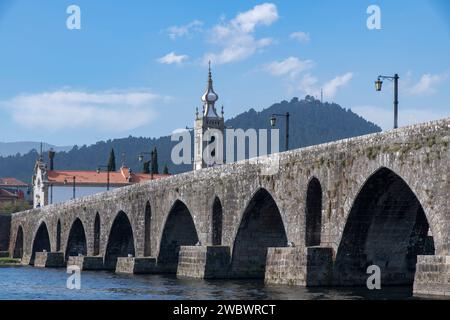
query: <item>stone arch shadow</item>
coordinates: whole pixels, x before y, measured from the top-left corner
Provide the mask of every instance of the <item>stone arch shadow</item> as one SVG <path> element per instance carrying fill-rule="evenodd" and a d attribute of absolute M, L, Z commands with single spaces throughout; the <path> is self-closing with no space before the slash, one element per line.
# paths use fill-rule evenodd
<path fill-rule="evenodd" d="M 101 218 L 99 212 L 97 211 L 95 215 L 93 228 L 93 255 L 97 257 L 100 253 L 101 247 Z"/>
<path fill-rule="evenodd" d="M 192 215 L 186 204 L 182 200 L 176 199 L 172 206 L 166 218 L 160 239 L 159 248 L 157 259 L 158 270 L 162 273 L 176 273 L 178 264 L 179 252 L 181 246 L 195 246 L 199 241 L 199 239 L 196 226 Z"/>
<path fill-rule="evenodd" d="M 334 285 L 351 286 L 365 286 L 368 276 L 366 272 L 369 266 L 376 265 L 381 268 L 381 281 L 384 286 L 412 286 L 414 279 L 417 255 L 433 255 L 435 251 L 434 239 L 430 233 L 430 226 L 424 209 L 418 198 L 404 179 L 392 170 L 386 167 L 380 167 L 368 177 L 361 187 L 355 198 L 348 214 L 336 255 L 333 271 L 333 281 Z"/>
<path fill-rule="evenodd" d="M 12 253 L 13 258 L 20 259 L 24 258 L 23 257 L 24 251 L 24 244 L 25 242 L 23 229 L 22 225 L 19 225 L 17 229 L 14 245 L 13 254 Z"/>
<path fill-rule="evenodd" d="M 61 235 L 62 231 L 61 226 L 61 219 L 58 218 L 57 222 L 56 233 L 56 250 L 58 253 L 61 249 Z"/>
<path fill-rule="evenodd" d="M 151 231 L 152 227 L 152 207 L 150 201 L 145 202 L 144 219 L 144 256 L 148 257 L 152 255 L 153 250 L 152 243 Z"/>
<path fill-rule="evenodd" d="M 223 225 L 223 206 L 219 196 L 215 195 L 212 202 L 211 207 L 212 212 L 211 231 L 212 229 L 211 244 L 214 246 L 218 246 L 222 245 Z"/>
<path fill-rule="evenodd" d="M 48 230 L 48 226 L 46 222 L 44 221 L 40 221 L 38 225 L 39 225 L 35 233 L 34 232 L 33 240 L 31 246 L 32 250 L 31 253 L 31 257 L 29 263 L 30 265 L 34 265 L 35 255 L 36 257 L 36 252 L 41 252 L 45 251 L 50 252 L 51 250 L 51 245 L 50 234 Z"/>
<path fill-rule="evenodd" d="M 323 197 L 323 190 L 320 181 L 317 177 L 313 176 L 308 182 L 306 192 L 305 215 L 305 246 L 309 247 L 316 246 L 320 246 L 321 242 Z"/>
<path fill-rule="evenodd" d="M 123 211 L 119 211 L 114 220 L 111 226 L 109 234 L 106 248 L 105 252 L 104 265 L 105 269 L 111 270 L 115 270 L 117 262 L 117 258 L 122 257 L 126 257 L 129 255 L 135 256 L 135 239 L 133 230 L 131 222 L 127 214 Z"/>
<path fill-rule="evenodd" d="M 259 188 L 252 196 L 247 204 L 241 217 L 240 224 L 234 239 L 230 268 L 230 277 L 235 278 L 264 278 L 266 265 L 268 247 L 286 247 L 288 240 L 286 231 L 281 213 L 272 195 L 265 188 Z"/>
<path fill-rule="evenodd" d="M 85 228 L 80 218 L 75 218 L 71 225 L 71 227 L 67 239 L 65 249 L 65 261 L 67 262 L 70 256 L 76 256 L 80 255 L 85 256 L 87 255 L 87 240 Z"/>

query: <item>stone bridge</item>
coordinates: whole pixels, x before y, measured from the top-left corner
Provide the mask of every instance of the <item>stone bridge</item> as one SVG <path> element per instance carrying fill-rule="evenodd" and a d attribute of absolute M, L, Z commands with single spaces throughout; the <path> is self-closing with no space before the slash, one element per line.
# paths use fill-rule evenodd
<path fill-rule="evenodd" d="M 259 158 L 182 174 L 34 210 L 14 214 L 12 218 L 9 249 L 12 256 L 22 258 L 22 263 L 40 266 L 61 266 L 66 263 L 77 264 L 84 269 L 110 269 L 119 272 L 150 273 L 176 273 L 180 276 L 204 278 L 264 278 L 267 283 L 314 286 L 331 285 L 366 286 L 368 265 L 380 266 L 382 285 L 414 285 L 416 293 L 443 294 L 450 292 L 446 271 L 450 245 L 450 118 L 442 120 L 291 151 L 266 158 Z M 270 174 L 275 165 L 278 170 Z"/>

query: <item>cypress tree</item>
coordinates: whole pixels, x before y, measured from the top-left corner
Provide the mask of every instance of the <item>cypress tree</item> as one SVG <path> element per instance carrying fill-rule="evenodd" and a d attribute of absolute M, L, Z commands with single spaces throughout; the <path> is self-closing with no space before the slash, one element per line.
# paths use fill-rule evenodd
<path fill-rule="evenodd" d="M 143 173 L 146 174 L 150 174 L 150 161 L 145 161 L 143 164 Z"/>
<path fill-rule="evenodd" d="M 159 173 L 158 158 L 156 146 L 151 153 L 151 157 L 152 161 L 151 166 L 151 173 L 153 174 L 157 174 Z"/>
<path fill-rule="evenodd" d="M 114 150 L 115 149 L 111 149 L 111 150 L 108 163 L 108 170 L 111 172 L 115 172 L 116 170 L 116 162 Z"/>

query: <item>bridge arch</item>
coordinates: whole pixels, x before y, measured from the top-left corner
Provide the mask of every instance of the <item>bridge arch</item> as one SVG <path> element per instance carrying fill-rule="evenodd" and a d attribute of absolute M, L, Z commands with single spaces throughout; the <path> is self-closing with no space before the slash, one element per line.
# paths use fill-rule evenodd
<path fill-rule="evenodd" d="M 234 241 L 231 265 L 231 276 L 237 278 L 264 278 L 266 265 L 267 251 L 268 247 L 283 247 L 287 246 L 287 237 L 282 217 L 278 207 L 270 193 L 265 188 L 260 188 L 253 196 L 247 205 L 244 212 Z"/>
<path fill-rule="evenodd" d="M 223 209 L 222 204 L 218 196 L 217 198 L 217 195 L 214 199 L 212 207 L 212 245 L 214 246 L 218 246 L 222 245 L 223 213 Z"/>
<path fill-rule="evenodd" d="M 70 256 L 87 255 L 87 245 L 85 229 L 82 222 L 79 218 L 76 218 L 72 224 L 68 237 L 66 244 L 65 256 L 66 262 Z"/>
<path fill-rule="evenodd" d="M 161 271 L 167 273 L 176 273 L 178 262 L 179 251 L 181 246 L 195 246 L 199 241 L 197 231 L 191 213 L 185 203 L 180 200 L 176 200 L 172 206 L 166 219 L 161 238 L 158 256 L 158 265 Z"/>
<path fill-rule="evenodd" d="M 149 201 L 148 200 L 145 207 L 144 218 L 144 256 L 151 256 L 152 252 L 151 239 L 151 231 L 152 213 L 151 206 Z"/>
<path fill-rule="evenodd" d="M 367 276 L 367 266 L 376 265 L 381 268 L 381 281 L 385 286 L 394 285 L 413 285 L 417 255 L 425 255 L 434 254 L 435 250 L 433 238 L 430 234 L 430 227 L 423 207 L 415 194 L 404 180 L 392 170 L 385 167 L 381 167 L 367 179 L 359 191 L 350 210 L 337 252 L 334 270 L 334 279 L 337 284 L 342 285 L 362 286 L 366 284 Z"/>
<path fill-rule="evenodd" d="M 45 251 L 49 252 L 51 251 L 51 247 L 50 238 L 48 230 L 47 225 L 43 220 L 39 225 L 39 226 L 37 230 L 33 239 L 32 249 L 32 253 L 30 261 L 30 265 L 34 265 L 34 263 L 36 252 L 41 252 Z"/>
<path fill-rule="evenodd" d="M 306 195 L 305 218 L 305 244 L 307 247 L 312 246 L 320 246 L 321 240 L 322 212 L 322 189 L 321 185 L 319 181 L 316 177 L 313 177 L 308 184 Z"/>
<path fill-rule="evenodd" d="M 115 269 L 118 257 L 126 257 L 129 255 L 135 256 L 135 252 L 134 235 L 131 223 L 126 213 L 121 210 L 116 216 L 110 230 L 107 246 L 105 254 L 105 268 L 110 269 Z"/>
<path fill-rule="evenodd" d="M 101 228 L 101 222 L 99 213 L 97 212 L 95 216 L 94 223 L 93 242 L 93 254 L 94 256 L 98 256 L 100 253 L 100 248 Z"/>
<path fill-rule="evenodd" d="M 13 258 L 22 259 L 23 255 L 24 243 L 24 236 L 23 229 L 21 225 L 19 225 L 16 235 L 16 239 L 15 241 L 13 254 Z"/>

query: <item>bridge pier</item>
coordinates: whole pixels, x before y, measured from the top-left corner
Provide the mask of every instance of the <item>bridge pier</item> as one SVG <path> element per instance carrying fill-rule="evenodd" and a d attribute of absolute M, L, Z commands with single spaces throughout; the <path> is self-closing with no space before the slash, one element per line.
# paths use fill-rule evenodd
<path fill-rule="evenodd" d="M 230 247 L 226 246 L 181 246 L 180 248 L 177 272 L 177 277 L 184 278 L 213 279 L 223 279 L 229 277 L 230 251 Z"/>
<path fill-rule="evenodd" d="M 311 247 L 306 248 L 300 247 L 284 247 L 282 248 L 268 248 L 265 277 L 265 284 L 272 284 L 294 285 L 303 286 L 326 286 L 331 285 L 332 275 L 332 264 L 333 248 Z"/>
<path fill-rule="evenodd" d="M 115 272 L 125 274 L 148 274 L 157 273 L 156 258 L 150 257 L 118 257 Z"/>
<path fill-rule="evenodd" d="M 413 293 L 415 295 L 429 295 L 450 296 L 450 283 L 449 279 L 450 273 L 450 256 L 439 256 L 435 255 L 433 256 L 429 255 L 427 256 L 417 256 L 416 272 L 415 275 Z"/>
<path fill-rule="evenodd" d="M 99 256 L 70 256 L 68 259 L 67 266 L 73 266 L 73 265 L 77 266 L 82 270 L 104 270 L 105 268 L 104 269 L 103 257 Z"/>
<path fill-rule="evenodd" d="M 40 268 L 60 268 L 65 267 L 64 258 L 64 254 L 61 252 L 35 252 L 34 266 Z"/>

